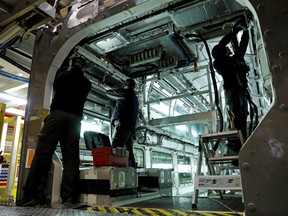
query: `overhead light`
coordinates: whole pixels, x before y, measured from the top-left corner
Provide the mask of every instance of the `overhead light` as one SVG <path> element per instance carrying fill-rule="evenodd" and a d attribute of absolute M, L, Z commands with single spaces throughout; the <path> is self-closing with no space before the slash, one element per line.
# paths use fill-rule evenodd
<path fill-rule="evenodd" d="M 5 93 L 0 93 L 0 98 L 2 98 L 13 102 L 17 104 L 18 105 L 22 105 L 27 104 L 27 100 L 26 100 L 19 98 L 16 97 Z"/>
<path fill-rule="evenodd" d="M 24 116 L 25 115 L 25 111 L 23 110 L 18 109 L 14 108 L 9 108 L 5 110 L 5 112 L 11 114 L 15 115 L 19 115 Z"/>
<path fill-rule="evenodd" d="M 97 50 L 100 54 L 106 53 L 114 50 L 117 49 L 121 48 L 127 45 L 128 43 L 128 42 L 121 34 L 117 33 L 113 33 L 113 34 L 107 36 L 98 41 L 94 42 L 91 46 Z"/>
<path fill-rule="evenodd" d="M 27 83 L 20 85 L 6 90 L 3 92 L 9 93 L 17 91 L 24 88 L 28 87 L 28 83 Z"/>

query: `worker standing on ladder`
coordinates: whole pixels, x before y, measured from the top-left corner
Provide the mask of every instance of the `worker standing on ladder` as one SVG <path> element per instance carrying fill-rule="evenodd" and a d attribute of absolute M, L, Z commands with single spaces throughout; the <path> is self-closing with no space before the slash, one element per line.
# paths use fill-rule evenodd
<path fill-rule="evenodd" d="M 247 124 L 248 108 L 248 104 L 250 97 L 248 90 L 247 79 L 246 77 L 248 73 L 249 69 L 245 62 L 244 57 L 248 45 L 249 39 L 249 34 L 245 20 L 239 20 L 235 25 L 232 31 L 225 35 L 218 44 L 212 50 L 212 54 L 215 60 L 213 63 L 213 65 L 216 70 L 222 77 L 224 81 L 224 86 L 226 102 L 227 103 L 232 121 L 230 121 L 230 128 L 234 128 L 241 131 L 244 140 L 248 139 L 247 138 Z M 241 146 L 240 140 L 232 143 L 228 143 L 228 148 L 227 155 L 237 155 L 240 150 Z M 239 45 L 236 36 L 242 29 L 243 33 Z M 234 56 L 231 51 L 226 45 L 231 42 L 234 48 Z"/>

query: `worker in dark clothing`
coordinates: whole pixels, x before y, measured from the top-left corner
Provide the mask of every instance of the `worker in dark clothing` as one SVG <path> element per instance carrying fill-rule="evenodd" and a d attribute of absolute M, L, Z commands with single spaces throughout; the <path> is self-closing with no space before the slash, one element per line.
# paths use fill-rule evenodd
<path fill-rule="evenodd" d="M 52 160 L 52 157 L 56 149 L 58 142 L 60 142 L 61 151 L 63 159 L 63 168 L 64 168 L 62 176 L 61 193 L 62 203 L 68 207 L 72 204 L 77 203 L 77 191 L 79 175 L 79 143 L 81 123 L 84 104 L 91 87 L 91 82 L 84 76 L 85 66 L 85 60 L 79 57 L 72 59 L 72 64 L 70 70 L 56 74 L 53 86 L 54 94 L 50 109 L 50 113 L 44 121 L 44 125 L 40 133 L 35 153 L 27 179 L 23 189 L 24 195 L 22 199 L 16 202 L 16 206 L 34 206 L 39 204 L 39 200 L 40 186 L 49 171 Z"/>
<path fill-rule="evenodd" d="M 222 76 L 224 83 L 225 96 L 229 111 L 234 121 L 234 126 L 230 124 L 230 128 L 235 128 L 241 131 L 244 140 L 247 139 L 247 121 L 248 111 L 247 94 L 249 94 L 247 88 L 247 79 L 248 67 L 244 61 L 244 57 L 247 47 L 249 40 L 249 34 L 247 28 L 243 25 L 236 25 L 231 32 L 224 36 L 218 44 L 212 50 L 212 54 L 215 60 L 213 64 L 217 72 Z M 228 151 L 230 155 L 234 154 L 238 154 L 241 147 L 241 143 L 236 141 L 228 144 Z M 239 45 L 236 38 L 237 33 L 241 30 L 243 30 L 242 38 Z M 231 52 L 227 45 L 230 41 L 233 44 L 235 53 L 231 56 Z"/>
<path fill-rule="evenodd" d="M 136 124 L 138 116 L 138 112 L 139 104 L 137 97 L 134 90 L 135 86 L 135 81 L 132 79 L 127 79 L 124 83 L 122 89 L 107 91 L 107 96 L 117 99 L 116 103 L 116 107 L 113 114 L 112 119 L 112 126 L 114 126 L 114 131 L 112 139 L 112 147 L 116 148 L 117 147 L 125 147 L 129 152 L 129 157 L 128 162 L 131 167 L 136 167 L 135 159 L 133 151 L 133 137 L 135 133 Z"/>

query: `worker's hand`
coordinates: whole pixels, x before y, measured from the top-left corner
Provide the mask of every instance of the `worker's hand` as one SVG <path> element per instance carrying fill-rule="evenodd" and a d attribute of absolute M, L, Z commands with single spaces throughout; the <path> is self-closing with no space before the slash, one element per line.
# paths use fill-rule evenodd
<path fill-rule="evenodd" d="M 112 122 L 112 126 L 115 127 L 119 124 L 119 119 L 113 119 Z"/>
<path fill-rule="evenodd" d="M 239 20 L 235 23 L 233 28 L 238 28 L 244 30 L 246 30 L 248 26 L 247 25 L 245 18 L 243 18 Z"/>

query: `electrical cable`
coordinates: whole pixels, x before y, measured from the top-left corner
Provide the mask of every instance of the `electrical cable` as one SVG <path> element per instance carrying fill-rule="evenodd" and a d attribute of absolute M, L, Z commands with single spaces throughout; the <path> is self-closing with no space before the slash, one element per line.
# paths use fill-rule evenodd
<path fill-rule="evenodd" d="M 207 198 L 216 202 L 220 204 L 226 208 L 230 211 L 236 214 L 237 215 L 241 215 L 239 214 L 238 213 L 238 212 L 232 209 L 228 206 L 224 204 L 224 203 L 212 198 L 208 197 Z"/>
<path fill-rule="evenodd" d="M 15 45 L 11 45 L 7 46 L 5 45 L 0 47 L 0 51 L 5 49 L 14 48 L 19 48 L 21 46 L 24 36 L 26 32 L 27 31 L 24 31 L 20 38 L 19 43 Z"/>
<path fill-rule="evenodd" d="M 209 61 L 209 67 L 211 74 L 212 82 L 214 90 L 215 100 L 215 105 L 217 109 L 219 117 L 219 132 L 222 132 L 223 130 L 223 114 L 220 108 L 219 103 L 219 97 L 218 93 L 216 80 L 215 76 L 215 72 L 213 66 L 212 59 L 208 45 L 206 39 L 205 40 L 202 36 L 195 34 L 187 34 L 184 36 L 188 38 L 191 37 L 196 37 L 200 39 L 204 44 L 206 51 L 208 55 Z M 214 152 L 218 147 L 220 143 L 219 141 L 216 141 L 215 145 L 213 147 Z"/>

